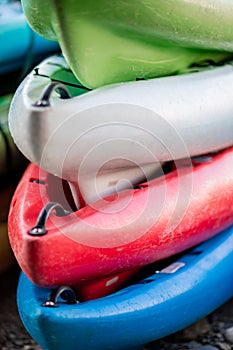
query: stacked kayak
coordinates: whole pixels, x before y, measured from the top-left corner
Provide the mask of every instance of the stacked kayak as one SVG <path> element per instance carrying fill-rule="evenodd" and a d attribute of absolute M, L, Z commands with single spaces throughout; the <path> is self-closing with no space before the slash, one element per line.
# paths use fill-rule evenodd
<path fill-rule="evenodd" d="M 44 57 L 59 50 L 58 43 L 50 40 L 47 40 L 41 36 L 32 31 L 27 22 L 23 13 L 20 1 L 16 1 L 2 0 L 0 6 L 0 14 L 1 18 L 0 27 L 0 39 L 2 50 L 1 48 L 0 63 L 0 75 L 2 75 L 17 70 L 22 69 L 26 73 L 35 63 L 40 61 Z"/>
<path fill-rule="evenodd" d="M 210 240 L 188 251 L 177 258 L 173 262 L 158 271 L 155 264 L 152 269 L 156 271 L 140 281 L 106 297 L 82 303 L 78 302 L 70 288 L 64 287 L 52 292 L 49 289 L 38 287 L 31 283 L 25 275 L 21 275 L 19 283 L 17 299 L 20 316 L 27 330 L 45 350 L 81 349 L 85 350 L 94 349 L 101 350 L 110 349 L 114 350 L 133 349 L 141 349 L 143 345 L 151 341 L 175 332 L 193 323 L 211 312 L 233 296 L 232 266 L 233 260 L 233 229 L 232 227 Z"/>
<path fill-rule="evenodd" d="M 55 286 L 64 284 L 76 287 L 80 293 L 84 293 L 83 299 L 88 298 L 81 288 L 106 276 L 111 281 L 114 275 L 126 271 L 160 260 L 184 250 L 214 235 L 220 231 L 233 224 L 233 207 L 232 203 L 233 189 L 233 175 L 231 171 L 233 156 L 233 149 L 231 148 L 214 156 L 205 163 L 182 168 L 183 174 L 179 176 L 175 170 L 164 177 L 142 184 L 139 189 L 121 191 L 121 196 L 117 199 L 115 194 L 102 201 L 96 202 L 94 207 L 85 205 L 81 210 L 69 212 L 70 206 L 65 197 L 69 192 L 63 194 L 62 185 L 51 175 L 33 165 L 29 167 L 15 193 L 9 217 L 9 235 L 12 247 L 19 263 L 23 270 L 34 283 L 47 287 Z M 179 199 L 180 191 L 183 191 L 183 202 L 187 201 L 180 214 L 175 205 Z M 186 186 L 186 193 L 179 187 L 179 181 Z M 102 293 L 106 294 L 108 288 L 105 282 Z M 215 176 L 211 183 L 207 182 L 214 172 Z M 190 183 L 193 187 L 191 195 L 189 191 Z M 206 216 L 208 212 L 212 212 L 207 221 Z M 57 215 L 51 211 L 58 209 Z"/>
<path fill-rule="evenodd" d="M 23 82 L 14 96 L 9 117 L 10 129 L 16 143 L 27 158 L 41 167 L 31 165 L 22 179 L 15 194 L 9 217 L 9 237 L 19 264 L 33 282 L 46 287 L 63 284 L 76 285 L 84 299 L 90 297 L 80 290 L 92 282 L 107 277 L 112 280 L 115 275 L 159 260 L 186 249 L 218 233 L 233 223 L 233 175 L 231 168 L 233 152 L 231 147 L 233 134 L 233 102 L 229 97 L 232 90 L 232 65 L 174 77 L 166 77 L 145 82 L 128 83 L 101 88 L 88 92 L 72 79 L 72 90 L 69 91 L 70 72 L 60 57 L 47 60 L 36 68 Z M 106 192 L 110 177 L 119 167 L 124 170 L 123 177 L 130 173 L 130 187 L 121 189 L 120 196 Z M 151 180 L 145 181 L 146 167 L 153 170 L 156 163 L 166 162 L 176 159 L 173 169 L 164 174 L 163 169 Z M 144 88 L 159 95 L 158 104 L 146 96 L 133 109 L 129 99 L 142 92 Z M 207 99 L 195 99 L 189 112 L 190 91 L 203 97 L 210 79 L 216 84 L 209 86 Z M 178 94 L 182 94 L 183 99 L 178 108 L 168 108 L 167 98 L 171 97 L 169 106 L 176 103 L 173 86 L 179 86 Z M 66 99 L 52 93 L 54 85 L 61 88 L 61 94 L 67 93 Z M 138 115 L 146 105 L 148 110 L 141 124 Z M 140 146 L 135 154 L 139 127 L 146 133 L 141 132 Z M 96 194 L 89 184 L 99 180 L 99 190 Z M 102 146 L 109 139 L 108 152 L 103 153 L 104 147 L 95 148 L 95 143 Z M 219 124 L 223 128 L 217 140 L 214 131 Z M 64 210 L 57 217 L 53 210 L 62 206 Z M 188 124 L 193 133 L 188 133 L 183 126 Z M 97 172 L 100 163 L 105 165 L 102 171 Z M 41 224 L 40 217 L 50 216 Z M 131 160 L 132 166 L 126 165 L 125 160 Z M 125 115 L 127 99 L 130 107 Z M 116 153 L 116 145 L 111 140 L 117 140 L 118 148 Z M 106 294 L 105 282 L 101 293 Z M 162 119 L 159 115 L 165 115 L 168 120 Z M 207 212 L 212 213 L 206 221 Z M 200 122 L 205 117 L 205 126 Z M 132 177 L 131 171 L 139 176 Z M 215 100 L 215 106 L 208 102 Z M 47 93 L 51 88 L 51 98 Z M 214 172 L 215 177 L 209 181 Z M 56 82 L 48 82 L 56 78 Z M 158 118 L 156 113 L 160 107 Z M 134 126 L 127 129 L 127 125 Z M 94 149 L 94 153 L 87 156 Z"/>
<path fill-rule="evenodd" d="M 0 190 L 1 194 L 0 221 L 0 273 L 8 268 L 14 260 L 8 239 L 7 219 L 10 202 L 12 196 L 19 176 L 26 165 L 26 160 L 19 151 L 12 139 L 8 125 L 8 114 L 12 96 L 12 91 L 34 64 L 49 54 L 60 51 L 58 43 L 46 39 L 35 33 L 29 26 L 25 18 L 20 1 L 3 0 L 0 4 L 0 41 L 1 45 L 0 66 L 0 78 L 1 82 L 0 93 L 0 172 L 1 187 Z"/>
<path fill-rule="evenodd" d="M 172 0 L 140 0 L 136 1 L 124 0 L 119 2 L 104 0 L 100 1 L 90 0 L 85 1 L 61 0 L 22 0 L 24 11 L 31 25 L 35 31 L 49 39 L 58 40 L 62 50 L 72 70 L 84 85 L 93 88 L 112 83 L 129 81 L 139 79 L 146 79 L 158 76 L 175 74 L 196 63 L 210 62 L 219 62 L 232 56 L 233 48 L 233 34 L 232 23 L 233 5 L 231 1 L 217 0 L 200 1 Z"/>
<path fill-rule="evenodd" d="M 13 254 L 9 242 L 8 237 L 7 220 L 10 203 L 12 197 L 17 183 L 16 174 L 21 173 L 25 168 L 26 164 L 26 160 L 19 151 L 12 139 L 8 125 L 8 113 L 12 95 L 0 96 L 0 178 L 1 182 L 0 187 L 1 198 L 0 213 L 0 273 L 4 271 L 11 266 L 14 261 Z"/>
<path fill-rule="evenodd" d="M 44 349 L 138 349 L 148 342 L 179 330 L 208 314 L 233 296 L 231 279 L 233 210 L 233 132 L 232 67 L 233 37 L 231 12 L 232 3 L 213 0 L 207 2 L 176 0 L 164 0 L 108 2 L 81 1 L 23 0 L 23 6 L 27 19 L 34 30 L 45 37 L 59 42 L 64 56 L 52 56 L 37 65 L 19 86 L 12 100 L 9 116 L 9 128 L 16 145 L 31 163 L 24 174 L 13 196 L 8 221 L 9 239 L 16 258 L 23 271 L 18 287 L 18 307 L 24 326 Z M 218 293 L 208 293 L 218 287 Z"/>
<path fill-rule="evenodd" d="M 29 160 L 51 173 L 69 181 L 77 207 L 79 205 L 76 193 L 79 189 L 87 204 L 112 192 L 110 183 L 127 177 L 128 170 L 130 183 L 137 184 L 147 178 L 154 177 L 158 170 L 158 163 L 181 159 L 217 151 L 233 145 L 233 101 L 230 96 L 233 86 L 233 70 L 232 62 L 220 67 L 214 67 L 187 74 L 107 86 L 90 91 L 84 87 L 77 81 L 62 57 L 54 56 L 41 63 L 21 84 L 14 97 L 9 118 L 10 129 L 17 146 Z M 115 174 L 119 169 L 125 173 L 120 173 L 118 180 Z M 52 93 L 57 88 L 58 93 Z"/>

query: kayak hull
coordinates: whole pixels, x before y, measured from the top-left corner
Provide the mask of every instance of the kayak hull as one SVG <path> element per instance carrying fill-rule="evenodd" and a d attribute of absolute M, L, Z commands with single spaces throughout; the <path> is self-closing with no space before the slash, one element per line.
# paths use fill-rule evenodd
<path fill-rule="evenodd" d="M 168 0 L 162 2 L 153 0 L 132 2 L 128 0 L 120 3 L 106 1 L 98 2 L 91 0 L 84 2 L 63 1 L 39 0 L 23 0 L 24 10 L 29 22 L 34 29 L 45 37 L 58 40 L 71 68 L 82 83 L 86 86 L 93 88 L 112 83 L 142 79 L 149 79 L 158 76 L 175 74 L 192 65 L 209 61 L 216 62 L 229 56 L 228 51 L 233 52 L 232 44 L 233 32 L 231 27 L 232 19 L 232 4 L 228 1 L 195 1 L 189 2 L 182 0 L 176 2 Z"/>
<path fill-rule="evenodd" d="M 204 162 L 191 166 L 184 163 L 179 172 L 175 170 L 162 177 L 143 184 L 132 190 L 126 190 L 84 207 L 77 211 L 72 211 L 71 194 L 64 190 L 64 182 L 33 165 L 29 166 L 22 179 L 13 197 L 9 214 L 9 238 L 16 257 L 22 269 L 34 283 L 46 287 L 61 285 L 65 284 L 80 287 L 86 283 L 129 270 L 166 258 L 191 247 L 213 236 L 233 224 L 233 177 L 232 170 L 233 150 L 230 148 L 216 155 L 199 159 L 193 159 L 193 163 Z M 70 214 L 63 216 L 58 216 L 52 210 L 44 226 L 46 235 L 34 235 L 39 216 L 43 208 L 50 202 L 59 202 L 66 210 L 71 210 Z"/>
<path fill-rule="evenodd" d="M 24 155 L 31 161 L 47 171 L 68 181 L 74 193 L 80 191 L 86 203 L 90 203 L 106 195 L 111 182 L 107 176 L 106 172 L 119 184 L 114 178 L 116 171 L 123 170 L 127 186 L 150 179 L 156 169 L 156 164 L 215 151 L 231 146 L 233 141 L 233 121 L 232 117 L 233 105 L 232 95 L 233 85 L 233 72 L 231 64 L 202 71 L 176 76 L 113 85 L 89 91 L 82 87 L 72 74 L 62 57 L 51 57 L 36 68 L 24 81 L 18 89 L 12 102 L 9 117 L 9 124 L 14 141 Z M 46 101 L 40 101 L 43 91 L 48 88 L 52 91 L 52 87 L 60 89 L 63 93 L 62 99 L 54 91 Z M 64 90 L 60 84 L 68 90 L 73 98 L 64 98 Z M 100 189 L 95 190 L 100 184 Z M 135 172 L 140 173 L 136 177 Z M 108 184 L 105 188 L 104 182 Z M 79 206 L 77 198 L 76 205 Z M 133 175 L 129 172 L 133 170 Z"/>
<path fill-rule="evenodd" d="M 136 284 L 121 290 L 104 298 L 74 305 L 68 305 L 63 301 L 59 301 L 57 307 L 45 307 L 41 304 L 48 299 L 50 290 L 34 286 L 23 273 L 19 281 L 17 299 L 20 316 L 27 330 L 36 341 L 46 350 L 62 350 L 67 347 L 71 350 L 83 349 L 105 350 L 110 349 L 114 350 L 139 349 L 145 344 L 180 330 L 195 322 L 210 313 L 233 296 L 233 286 L 232 273 L 233 253 L 232 249 L 233 239 L 233 232 L 232 227 L 184 254 L 177 259 L 176 263 Z"/>
<path fill-rule="evenodd" d="M 59 51 L 59 47 L 58 43 L 50 40 L 48 40 L 37 34 L 29 27 L 22 9 L 20 2 L 3 1 L 0 5 L 1 22 L 0 25 L 0 37 L 1 45 L 4 50 L 1 50 L 0 63 L 0 75 L 8 73 L 17 70 L 22 69 L 23 76 L 27 73 L 30 68 L 37 62 L 48 55 Z"/>
<path fill-rule="evenodd" d="M 193 156 L 215 151 L 231 146 L 233 134 L 232 115 L 233 105 L 231 94 L 233 87 L 233 70 L 231 64 L 182 75 L 113 85 L 89 91 L 84 88 L 73 76 L 63 58 L 57 56 L 53 56 L 43 62 L 27 76 L 15 94 L 11 106 L 9 118 L 10 129 L 16 144 L 29 160 L 39 165 L 47 171 L 61 175 L 66 169 L 66 162 L 71 159 L 72 163 L 77 158 L 75 165 L 78 170 L 88 153 L 97 146 L 104 144 L 105 148 L 110 148 L 110 154 L 105 150 L 109 157 L 101 159 L 101 154 L 93 154 L 98 160 L 93 159 L 94 165 L 100 158 L 103 162 L 115 158 L 114 149 L 115 144 L 111 145 L 110 140 L 124 142 L 124 153 L 117 153 L 118 158 L 129 159 L 137 165 L 145 163 L 157 161 L 161 162 Z M 50 82 L 61 82 L 68 90 L 73 98 L 65 98 L 53 93 L 47 101 L 40 101 L 43 91 L 48 87 Z M 55 152 L 61 144 L 62 139 L 62 146 L 59 150 L 59 159 L 64 163 L 62 169 L 58 168 Z M 114 163 L 109 165 L 113 169 Z M 218 129 L 218 138 L 215 134 Z M 19 127 L 24 124 L 24 128 Z"/>

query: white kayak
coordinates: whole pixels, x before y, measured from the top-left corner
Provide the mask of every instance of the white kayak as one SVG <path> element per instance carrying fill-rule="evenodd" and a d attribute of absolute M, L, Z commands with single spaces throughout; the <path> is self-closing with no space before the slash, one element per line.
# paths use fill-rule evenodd
<path fill-rule="evenodd" d="M 69 181 L 77 206 L 80 194 L 88 204 L 104 195 L 112 193 L 117 186 L 121 189 L 155 176 L 156 172 L 161 170 L 160 163 L 217 151 L 233 145 L 233 67 L 231 63 L 217 67 L 211 67 L 180 75 L 133 82 L 110 85 L 90 91 L 81 86 L 72 74 L 62 56 L 53 56 L 41 63 L 22 83 L 15 94 L 10 111 L 9 122 L 14 141 L 25 156 L 45 170 Z M 59 93 L 54 92 L 55 87 Z"/>

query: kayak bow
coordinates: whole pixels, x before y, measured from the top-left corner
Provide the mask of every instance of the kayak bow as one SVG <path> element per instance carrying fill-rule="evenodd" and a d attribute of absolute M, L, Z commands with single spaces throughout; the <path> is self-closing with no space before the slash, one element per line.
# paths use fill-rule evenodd
<path fill-rule="evenodd" d="M 233 224 L 233 174 L 232 169 L 233 149 L 231 148 L 214 155 L 192 158 L 193 167 L 186 161 L 182 161 L 180 168 L 131 190 L 125 190 L 84 207 L 77 211 L 72 211 L 73 201 L 69 188 L 65 182 L 33 165 L 29 166 L 14 195 L 9 215 L 9 238 L 16 257 L 22 269 L 35 284 L 47 287 L 65 285 L 75 286 L 80 288 L 87 283 L 95 282 L 100 279 L 134 269 L 175 254 L 195 245 L 213 236 Z"/>
<path fill-rule="evenodd" d="M 22 273 L 18 287 L 17 299 L 20 316 L 27 330 L 36 341 L 46 350 L 75 350 L 79 349 L 86 350 L 115 350 L 140 349 L 147 343 L 180 330 L 209 314 L 233 296 L 232 266 L 233 262 L 233 231 L 232 227 L 214 238 L 198 246 L 179 257 L 170 265 L 162 269 L 154 266 L 154 271 L 158 271 L 141 281 L 104 298 L 83 303 L 75 304 L 75 298 L 70 297 L 68 288 L 62 288 L 69 300 L 65 301 L 58 298 L 56 304 L 51 302 L 44 304 L 49 298 L 50 290 L 34 286 Z"/>
<path fill-rule="evenodd" d="M 53 57 L 44 61 L 28 76 L 17 90 L 11 106 L 9 118 L 10 129 L 15 142 L 24 155 L 32 162 L 49 172 L 69 181 L 78 208 L 79 206 L 80 193 L 86 203 L 90 203 L 115 191 L 116 183 L 123 189 L 154 177 L 161 169 L 158 163 L 185 158 L 219 150 L 231 146 L 233 142 L 233 101 L 232 97 L 233 85 L 233 69 L 231 64 L 182 75 L 113 85 L 90 91 L 82 87 L 73 75 L 62 57 Z M 125 177 L 127 181 L 122 185 L 119 180 Z M 57 88 L 62 98 L 53 92 Z M 115 172 L 119 170 L 123 171 L 117 176 Z"/>
<path fill-rule="evenodd" d="M 233 37 L 232 20 L 233 6 L 231 0 L 196 0 L 192 1 L 180 0 L 176 1 L 168 0 L 136 0 L 111 1 L 105 0 L 100 1 L 90 0 L 85 1 L 61 0 L 23 0 L 24 11 L 31 26 L 39 33 L 49 39 L 58 40 L 62 50 L 71 68 L 80 81 L 86 86 L 93 88 L 112 83 L 141 79 L 153 78 L 159 76 L 175 74 L 192 65 L 208 61 L 217 62 L 232 57 L 233 45 Z"/>

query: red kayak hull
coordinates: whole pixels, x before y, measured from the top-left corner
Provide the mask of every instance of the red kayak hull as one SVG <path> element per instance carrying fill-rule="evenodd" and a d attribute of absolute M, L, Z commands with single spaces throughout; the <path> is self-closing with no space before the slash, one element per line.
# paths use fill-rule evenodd
<path fill-rule="evenodd" d="M 60 285 L 81 286 L 125 272 L 173 255 L 191 247 L 213 236 L 233 224 L 233 147 L 217 154 L 193 160 L 191 167 L 188 160 L 180 161 L 179 169 L 174 170 L 166 175 L 151 181 L 131 190 L 126 190 L 73 212 L 66 216 L 57 216 L 53 210 L 46 223 L 47 234 L 40 236 L 33 236 L 28 233 L 35 225 L 40 212 L 46 203 L 52 201 L 59 201 L 65 206 L 73 206 L 72 200 L 67 200 L 69 195 L 62 184 L 61 180 L 51 175 L 32 164 L 27 169 L 14 195 L 9 215 L 9 237 L 15 255 L 22 269 L 32 282 L 43 287 L 51 287 Z"/>

